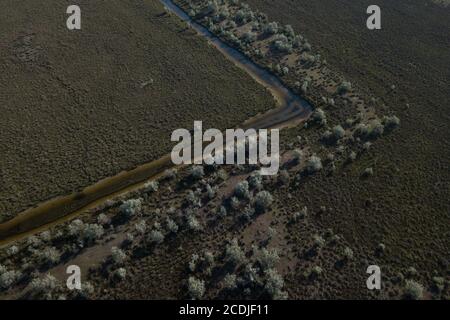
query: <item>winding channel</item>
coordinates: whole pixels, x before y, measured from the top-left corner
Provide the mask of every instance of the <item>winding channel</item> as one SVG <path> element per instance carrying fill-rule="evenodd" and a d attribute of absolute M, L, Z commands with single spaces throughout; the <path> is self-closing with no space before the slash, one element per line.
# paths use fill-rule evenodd
<path fill-rule="evenodd" d="M 143 164 L 129 171 L 123 171 L 114 176 L 103 179 L 79 192 L 49 200 L 26 210 L 10 220 L 0 224 L 0 247 L 26 236 L 40 232 L 62 222 L 66 221 L 84 212 L 94 209 L 107 200 L 128 192 L 138 189 L 150 179 L 156 179 L 162 175 L 165 170 L 174 166 L 171 161 L 170 154 L 159 159 Z M 259 129 L 264 128 L 281 128 L 286 127 L 294 123 L 298 123 L 308 118 L 312 110 L 311 105 L 305 100 L 296 95 L 286 87 L 282 83 L 277 77 L 254 63 L 243 54 L 228 45 L 215 36 L 204 27 L 194 21 L 180 8 L 170 0 L 159 0 L 164 6 L 188 24 L 209 42 L 227 58 L 271 92 L 277 102 L 278 107 L 248 120 L 239 127 L 244 129 L 251 128 Z"/>

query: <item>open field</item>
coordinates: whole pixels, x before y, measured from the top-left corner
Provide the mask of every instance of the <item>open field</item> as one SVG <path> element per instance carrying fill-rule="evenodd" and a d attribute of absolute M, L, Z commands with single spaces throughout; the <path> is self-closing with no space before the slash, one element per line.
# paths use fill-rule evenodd
<path fill-rule="evenodd" d="M 1 134 L 0 145 L 0 221 L 12 217 L 17 213 L 44 200 L 76 191 L 101 179 L 159 157 L 171 150 L 170 135 L 175 128 L 191 128 L 194 120 L 201 119 L 210 127 L 225 128 L 232 127 L 258 113 L 275 106 L 272 96 L 242 71 L 231 64 L 219 53 L 175 18 L 167 15 L 158 1 L 110 1 L 106 3 L 98 1 L 81 1 L 83 23 L 81 31 L 69 31 L 65 26 L 66 4 L 59 1 L 47 1 L 43 4 L 32 1 L 1 1 L 0 10 L 5 13 L 0 23 L 0 88 L 2 115 L 0 119 Z"/>
<path fill-rule="evenodd" d="M 315 109 L 310 118 L 280 131 L 281 170 L 274 176 L 259 176 L 259 165 L 206 165 L 178 167 L 127 193 L 121 194 L 47 230 L 11 243 L 0 249 L 0 299 L 322 299 L 450 299 L 450 235 L 449 231 L 450 157 L 448 120 L 450 45 L 450 11 L 426 1 L 379 1 L 383 14 L 383 30 L 369 32 L 365 26 L 367 1 L 249 0 L 250 7 L 234 1 L 217 1 L 214 5 L 204 0 L 175 0 L 189 16 L 278 78 L 292 93 L 309 101 Z M 64 286 L 68 265 L 77 265 L 82 269 L 83 290 L 70 291 Z M 379 265 L 382 274 L 381 290 L 367 290 L 368 265 Z M 184 29 L 166 15 L 150 15 L 155 21 L 155 30 L 167 26 L 171 31 Z M 217 62 L 241 86 L 247 77 L 216 56 Z M 247 90 L 254 93 L 265 107 L 273 105 L 269 96 L 252 84 Z M 204 43 L 187 31 L 176 34 L 192 46 L 192 38 L 201 52 Z M 232 108 L 242 106 L 230 96 L 223 96 L 223 103 L 230 103 Z M 168 99 L 166 92 L 158 87 L 159 99 Z M 217 94 L 225 89 L 211 87 L 211 96 Z M 220 128 L 228 124 L 227 119 L 217 119 Z M 192 126 L 192 117 L 182 122 L 188 128 Z M 168 115 L 166 126 L 173 125 L 172 115 Z M 192 97 L 182 96 L 180 102 L 191 101 Z M 204 74 L 204 82 L 215 76 Z"/>

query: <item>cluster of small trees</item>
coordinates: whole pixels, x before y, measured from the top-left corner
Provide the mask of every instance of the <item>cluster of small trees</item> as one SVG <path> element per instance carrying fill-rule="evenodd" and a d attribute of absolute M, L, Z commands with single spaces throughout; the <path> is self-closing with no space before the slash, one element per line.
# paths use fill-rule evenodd
<path fill-rule="evenodd" d="M 325 112 L 320 108 L 317 108 L 314 112 L 311 117 L 311 121 L 320 125 L 323 126 L 327 124 L 327 120 Z"/>
<path fill-rule="evenodd" d="M 192 168 L 190 174 L 193 180 L 195 181 L 199 180 L 203 178 L 205 174 L 203 166 L 199 165 L 198 165 L 190 167 Z"/>
<path fill-rule="evenodd" d="M 238 198 L 244 199 L 248 199 L 250 198 L 249 183 L 245 180 L 241 182 L 240 182 L 235 186 L 234 193 Z"/>
<path fill-rule="evenodd" d="M 258 192 L 255 197 L 255 207 L 257 211 L 262 212 L 266 211 L 271 205 L 273 201 L 273 198 L 270 192 L 264 190 L 259 192 Z"/>
<path fill-rule="evenodd" d="M 307 161 L 306 166 L 305 168 L 307 172 L 311 174 L 321 170 L 323 167 L 322 163 L 321 158 L 313 154 Z"/>
<path fill-rule="evenodd" d="M 264 247 L 260 248 L 253 246 L 251 258 L 247 259 L 242 249 L 239 245 L 236 239 L 233 239 L 229 245 L 225 248 L 225 261 L 232 261 L 235 268 L 239 272 L 239 276 L 233 273 L 227 274 L 223 281 L 223 287 L 227 290 L 233 290 L 240 289 L 247 295 L 254 291 L 258 296 L 262 293 L 273 299 L 284 299 L 288 296 L 283 290 L 284 282 L 281 276 L 275 268 L 279 260 L 278 250 L 274 249 L 269 249 Z M 240 268 L 239 265 L 245 265 L 245 268 Z"/>
<path fill-rule="evenodd" d="M 244 221 L 248 221 L 253 217 L 255 213 L 262 213 L 270 209 L 274 197 L 269 192 L 264 190 L 263 179 L 259 171 L 253 171 L 246 180 L 241 181 L 236 184 L 232 196 L 227 201 L 217 209 L 218 217 L 225 217 L 230 211 L 240 212 L 240 216 Z"/>
<path fill-rule="evenodd" d="M 322 267 L 315 265 L 317 266 L 313 266 L 312 268 L 305 272 L 304 276 L 307 278 L 312 279 L 316 279 L 320 277 L 323 273 L 323 271 Z"/>
<path fill-rule="evenodd" d="M 196 254 L 192 255 L 188 267 L 190 274 L 187 283 L 188 294 L 191 299 L 200 299 L 204 297 L 207 285 L 207 279 L 213 274 L 211 268 L 216 268 L 214 274 L 224 272 L 223 280 L 218 284 L 221 292 L 222 296 L 242 297 L 249 298 L 264 297 L 274 299 L 284 299 L 288 297 L 284 289 L 284 281 L 281 275 L 277 272 L 276 267 L 280 258 L 277 249 L 270 249 L 266 247 L 261 247 L 253 246 L 249 257 L 247 257 L 243 247 L 239 244 L 238 240 L 234 238 L 226 244 L 223 254 L 218 256 L 222 259 L 216 261 L 214 255 L 210 252 L 206 251 L 202 255 Z M 217 286 L 215 282 L 210 286 Z"/>
<path fill-rule="evenodd" d="M 215 262 L 215 258 L 214 254 L 208 251 L 204 251 L 202 255 L 197 254 L 193 254 L 189 263 L 188 268 L 191 273 L 199 272 L 203 272 L 207 275 L 211 275 Z M 205 281 L 201 280 L 194 276 L 190 276 L 188 279 L 188 291 L 190 298 L 195 299 L 200 299 L 204 296 L 205 292 Z"/>
<path fill-rule="evenodd" d="M 259 248 L 254 247 L 253 249 L 256 260 L 261 268 L 264 270 L 271 269 L 275 268 L 275 267 L 278 262 L 280 258 L 277 249 L 272 249 L 272 250 L 265 248 L 257 249 Z"/>
<path fill-rule="evenodd" d="M 264 286 L 264 290 L 269 294 L 272 299 L 278 300 L 282 300 L 287 299 L 287 294 L 284 290 L 283 292 L 284 282 L 283 277 L 274 269 L 268 269 L 264 271 L 264 275 L 266 279 L 265 282 Z"/>
<path fill-rule="evenodd" d="M 127 253 L 123 250 L 115 246 L 111 248 L 111 254 L 105 263 L 106 270 L 110 273 L 112 281 L 120 281 L 125 279 L 127 272 L 124 266 L 126 261 L 128 257 Z"/>
<path fill-rule="evenodd" d="M 348 261 L 353 259 L 354 255 L 354 253 L 352 249 L 348 247 L 345 247 L 342 254 L 343 257 L 341 258 L 345 261 Z"/>
<path fill-rule="evenodd" d="M 13 285 L 19 281 L 22 275 L 21 272 L 13 270 L 8 270 L 5 266 L 1 265 L 0 266 L 0 290 L 7 290 L 13 286 Z"/>
<path fill-rule="evenodd" d="M 267 35 L 274 35 L 278 33 L 279 31 L 279 27 L 277 22 L 269 22 L 263 26 L 262 31 Z"/>
<path fill-rule="evenodd" d="M 384 131 L 384 127 L 382 123 L 378 120 L 372 120 L 369 124 L 361 123 L 357 124 L 353 132 L 353 136 L 356 138 L 364 139 L 377 138 L 382 135 Z"/>
<path fill-rule="evenodd" d="M 235 238 L 226 246 L 225 251 L 225 261 L 226 261 L 234 265 L 238 265 L 242 263 L 245 259 L 245 254 L 239 245 L 239 244 L 236 238 Z"/>
<path fill-rule="evenodd" d="M 165 238 L 164 234 L 159 230 L 155 229 L 149 233 L 149 239 L 152 244 L 156 244 L 157 245 L 163 243 Z"/>
<path fill-rule="evenodd" d="M 199 231 L 202 230 L 202 226 L 198 220 L 194 215 L 194 214 L 191 213 L 186 216 L 186 226 L 187 226 L 189 230 L 195 231 Z"/>
<path fill-rule="evenodd" d="M 274 39 L 272 43 L 274 48 L 278 51 L 283 52 L 289 53 L 292 52 L 293 48 L 293 47 L 288 38 L 283 34 L 278 34 Z"/>
<path fill-rule="evenodd" d="M 49 274 L 47 274 L 42 277 L 38 278 L 34 278 L 30 283 L 28 287 L 29 289 L 29 293 L 32 298 L 39 299 L 49 299 L 47 300 L 55 299 L 55 292 L 59 289 L 60 285 L 56 278 Z"/>
<path fill-rule="evenodd" d="M 305 67 L 310 68 L 314 66 L 321 61 L 321 57 L 320 54 L 316 54 L 316 55 L 309 53 L 304 53 L 301 57 L 299 63 L 303 65 Z M 306 92 L 305 90 L 304 93 Z"/>
<path fill-rule="evenodd" d="M 353 132 L 353 137 L 363 139 L 365 140 L 370 139 L 374 139 L 378 138 L 384 134 L 386 130 L 390 131 L 396 128 L 400 125 L 400 119 L 396 115 L 392 116 L 385 116 L 381 122 L 378 118 L 371 121 L 367 124 L 361 123 L 357 124 Z"/>
<path fill-rule="evenodd" d="M 94 243 L 104 235 L 104 229 L 102 225 L 98 224 L 86 224 L 80 219 L 73 220 L 68 226 L 67 229 L 69 235 L 75 237 L 82 246 L 88 245 L 92 245 Z M 106 222 L 107 218 L 105 217 L 101 217 L 102 222 Z"/>
<path fill-rule="evenodd" d="M 205 292 L 205 281 L 198 279 L 191 275 L 188 279 L 188 288 L 189 296 L 193 299 L 200 299 L 204 296 Z"/>
<path fill-rule="evenodd" d="M 259 191 L 263 189 L 263 179 L 259 171 L 255 171 L 250 175 L 248 179 L 249 187 L 254 190 Z"/>
<path fill-rule="evenodd" d="M 400 124 L 400 120 L 397 116 L 393 115 L 394 116 L 385 116 L 383 119 L 383 123 L 386 129 L 391 130 L 397 128 Z"/>
<path fill-rule="evenodd" d="M 7 255 L 10 257 L 16 255 L 19 251 L 19 247 L 15 246 L 17 245 L 14 245 L 10 246 L 7 250 Z"/>
<path fill-rule="evenodd" d="M 198 4 L 188 1 L 189 6 L 188 13 L 193 18 L 206 15 L 205 21 L 209 30 L 223 37 L 243 51 L 248 52 L 248 46 L 256 40 L 258 32 L 267 37 L 275 37 L 272 40 L 272 46 L 277 52 L 289 53 L 296 49 L 304 51 L 311 51 L 311 46 L 303 36 L 295 34 L 292 26 L 288 25 L 284 26 L 276 22 L 268 22 L 267 16 L 259 12 L 252 11 L 248 5 L 235 0 L 226 1 L 222 0 L 214 0 Z M 246 32 L 239 36 L 233 32 L 234 28 L 239 25 L 247 24 L 248 22 L 251 26 L 250 31 Z M 262 55 L 260 51 L 257 55 Z M 256 54 L 256 50 L 252 50 Z M 321 57 L 313 57 L 317 59 Z"/>
<path fill-rule="evenodd" d="M 155 180 L 151 181 L 150 181 L 144 184 L 144 192 L 156 192 L 158 190 L 159 186 L 159 182 Z"/>
<path fill-rule="evenodd" d="M 327 143 L 336 143 L 343 138 L 344 138 L 345 134 L 345 131 L 341 125 L 337 125 L 333 127 L 331 131 L 329 130 L 325 131 L 322 136 L 322 140 Z"/>
<path fill-rule="evenodd" d="M 59 263 L 61 255 L 59 251 L 54 247 L 47 247 L 40 251 L 35 251 L 38 252 L 38 257 L 41 262 L 46 265 L 54 265 L 58 263 Z"/>
<path fill-rule="evenodd" d="M 349 92 L 352 88 L 352 84 L 350 82 L 346 81 L 342 81 L 338 86 L 336 91 L 338 94 L 343 95 Z"/>
<path fill-rule="evenodd" d="M 424 290 L 423 286 L 419 283 L 413 280 L 406 280 L 404 285 L 403 294 L 404 298 L 414 300 L 419 300 L 423 299 Z"/>
<path fill-rule="evenodd" d="M 126 277 L 127 272 L 125 268 L 121 267 L 117 269 L 116 269 L 113 274 L 114 277 L 120 281 L 121 280 L 125 279 Z"/>
<path fill-rule="evenodd" d="M 112 264 L 117 265 L 122 265 L 125 261 L 127 259 L 127 255 L 126 254 L 123 250 L 115 246 L 111 248 L 111 255 L 110 257 Z"/>
<path fill-rule="evenodd" d="M 206 273 L 208 275 L 210 275 L 214 266 L 215 261 L 215 257 L 213 253 L 209 251 L 205 251 L 200 255 L 196 253 L 191 256 L 191 260 L 188 265 L 189 271 L 194 273 L 198 271 Z"/>
<path fill-rule="evenodd" d="M 142 199 L 140 198 L 138 199 L 130 199 L 125 201 L 120 205 L 119 209 L 120 213 L 124 218 L 128 219 L 136 215 L 141 213 L 142 207 Z"/>
<path fill-rule="evenodd" d="M 178 232 L 179 228 L 179 227 L 176 222 L 169 217 L 167 217 L 166 220 L 166 228 L 169 233 L 176 234 Z"/>
<path fill-rule="evenodd" d="M 31 270 L 31 262 L 36 266 L 43 268 L 47 268 L 59 263 L 64 255 L 70 255 L 76 253 L 82 248 L 93 244 L 104 235 L 104 230 L 101 224 L 91 224 L 85 223 L 79 219 L 75 219 L 66 226 L 64 231 L 60 230 L 55 232 L 45 231 L 39 234 L 28 237 L 24 245 L 29 256 L 23 258 L 23 269 L 27 268 Z M 19 247 L 13 246 L 7 250 L 11 254 L 15 254 L 19 253 Z M 10 272 L 3 277 L 10 277 L 13 273 Z M 31 256 L 31 261 L 29 260 Z"/>
<path fill-rule="evenodd" d="M 294 214 L 292 216 L 291 222 L 295 223 L 301 220 L 301 219 L 305 219 L 308 215 L 308 209 L 305 205 L 300 211 L 294 212 Z"/>
<path fill-rule="evenodd" d="M 128 246 L 134 243 L 137 237 L 139 236 L 143 243 L 147 245 L 156 246 L 162 244 L 167 237 L 177 233 L 180 227 L 173 219 L 169 217 L 169 213 L 175 213 L 175 209 L 171 207 L 167 211 L 167 215 L 162 222 L 157 221 L 150 227 L 145 219 L 141 219 L 137 221 L 134 225 L 134 229 L 127 233 L 127 236 L 122 245 L 124 246 Z M 188 208 L 186 211 L 186 225 L 188 229 L 194 229 L 198 230 L 202 228 L 197 220 L 193 221 L 193 216 L 192 211 Z"/>
<path fill-rule="evenodd" d="M 304 154 L 303 150 L 299 149 L 294 149 L 292 153 L 292 157 L 295 164 L 300 164 L 304 156 Z"/>

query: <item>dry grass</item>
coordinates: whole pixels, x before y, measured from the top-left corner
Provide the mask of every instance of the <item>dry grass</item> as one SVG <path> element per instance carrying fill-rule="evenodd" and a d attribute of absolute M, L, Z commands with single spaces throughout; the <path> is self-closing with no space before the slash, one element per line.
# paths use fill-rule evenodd
<path fill-rule="evenodd" d="M 103 178 L 159 157 L 171 149 L 170 134 L 175 128 L 191 128 L 194 120 L 204 120 L 204 126 L 228 129 L 256 114 L 275 106 L 271 95 L 242 71 L 234 66 L 176 18 L 167 15 L 158 1 L 105 2 L 79 1 L 82 12 L 82 31 L 67 31 L 63 18 L 66 8 L 65 4 L 57 1 L 47 1 L 44 5 L 33 1 L 7 1 L 0 3 L 1 12 L 9 12 L 0 22 L 2 32 L 0 36 L 1 107 L 0 170 L 0 220 L 4 220 L 41 201 L 78 190 Z"/>
<path fill-rule="evenodd" d="M 402 120 L 400 129 L 378 140 L 352 163 L 336 160 L 337 170 L 330 176 L 325 170 L 314 175 L 299 174 L 304 161 L 299 165 L 289 166 L 290 153 L 283 154 L 284 164 L 290 175 L 289 183 L 282 185 L 279 176 L 266 180 L 263 187 L 274 195 L 272 209 L 245 222 L 242 218 L 246 203 L 221 219 L 216 213 L 221 204 L 228 206 L 231 193 L 237 183 L 248 176 L 250 168 L 244 166 L 244 172 L 226 165 L 230 178 L 221 183 L 209 169 L 203 180 L 193 183 L 186 178 L 187 172 L 182 170 L 177 181 L 161 182 L 159 192 L 147 195 L 137 192 L 126 197 L 143 197 L 143 218 L 152 229 L 155 222 L 164 222 L 168 215 L 182 227 L 177 235 L 168 237 L 161 245 L 149 246 L 138 236 L 128 252 L 133 258 L 124 263 L 130 277 L 124 282 L 114 282 L 101 263 L 88 275 L 95 288 L 92 298 L 187 298 L 186 280 L 191 273 L 187 268 L 192 254 L 208 250 L 217 257 L 218 274 L 208 275 L 197 271 L 196 276 L 207 281 L 206 299 L 221 297 L 222 256 L 227 240 L 237 238 L 249 258 L 252 245 L 266 242 L 268 248 L 278 248 L 281 253 L 277 268 L 285 279 L 285 289 L 291 299 L 352 299 L 401 298 L 405 282 L 400 276 L 417 281 L 426 289 L 425 298 L 448 298 L 450 289 L 447 280 L 441 292 L 437 291 L 432 277 L 445 277 L 449 272 L 448 257 L 450 244 L 448 240 L 449 185 L 448 110 L 443 101 L 448 101 L 448 62 L 441 53 L 448 46 L 439 30 L 448 27 L 448 20 L 435 19 L 444 13 L 431 8 L 421 11 L 415 6 L 404 6 L 403 1 L 383 2 L 382 7 L 394 8 L 383 32 L 375 35 L 360 27 L 360 3 L 325 0 L 321 3 L 281 1 L 250 1 L 253 6 L 269 13 L 271 18 L 293 25 L 298 31 L 302 31 L 327 59 L 331 68 L 338 70 L 356 85 L 365 101 L 374 96 L 380 99 L 370 105 L 382 113 L 396 113 Z M 334 147 L 318 142 L 324 129 L 309 125 L 282 131 L 283 149 L 303 148 L 309 154 L 314 152 L 321 156 L 335 151 Z M 122 239 L 124 234 L 133 230 L 139 216 L 125 224 L 117 224 L 94 246 L 68 257 L 63 263 L 78 262 L 88 267 L 91 255 L 103 258 L 109 246 Z M 202 205 L 193 212 L 204 228 L 201 232 L 187 230 L 184 220 L 188 210 L 185 199 L 189 190 L 201 190 Z M 380 265 L 383 276 L 383 288 L 379 293 L 366 290 L 366 267 L 371 264 Z M 349 115 L 349 108 L 327 107 L 326 111 L 333 124 L 342 123 Z M 28 257 L 23 243 L 18 243 L 22 250 L 14 259 L 8 259 L 3 251 L 0 262 L 20 267 Z M 205 182 L 218 187 L 217 196 L 211 200 L 206 200 Z M 308 215 L 292 224 L 293 214 L 308 206 Z M 97 211 L 116 218 L 117 206 Z M 325 241 L 320 250 L 312 250 L 317 235 Z M 315 267 L 321 267 L 322 275 L 312 278 L 308 273 Z M 88 212 L 82 217 L 85 222 L 94 222 L 97 216 Z M 343 259 L 343 252 L 348 246 L 353 252 L 353 259 Z M 369 167 L 373 168 L 373 176 L 363 178 L 362 173 Z M 413 31 L 415 42 L 405 40 Z M 355 146 L 345 141 L 346 152 Z M 386 247 L 381 255 L 378 249 L 381 243 Z M 11 294 L 19 294 L 23 288 L 19 286 Z M 413 266 L 418 274 L 406 271 Z M 242 266 L 237 267 L 235 273 L 242 273 Z M 67 242 L 51 243 L 62 247 Z M 421 28 L 410 31 L 411 25 Z M 50 271 L 58 274 L 60 267 Z"/>

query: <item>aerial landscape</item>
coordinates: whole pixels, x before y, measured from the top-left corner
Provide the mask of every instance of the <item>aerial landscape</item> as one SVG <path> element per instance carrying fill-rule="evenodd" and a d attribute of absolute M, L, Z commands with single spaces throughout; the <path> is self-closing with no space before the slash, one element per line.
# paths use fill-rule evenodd
<path fill-rule="evenodd" d="M 446 0 L 378 0 L 376 4 L 366 0 L 201 0 L 57 1 L 1 1 L 0 66 L 0 300 L 448 300 L 450 296 L 450 134 L 450 2 Z"/>

